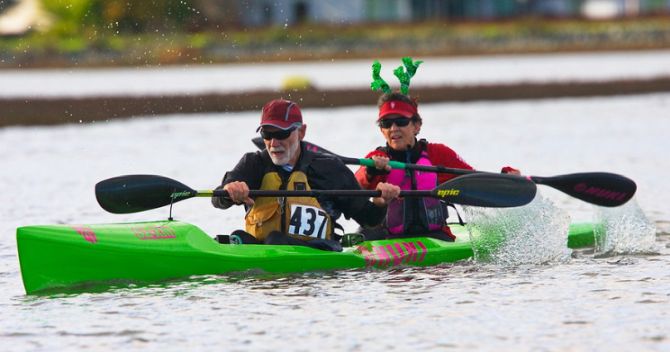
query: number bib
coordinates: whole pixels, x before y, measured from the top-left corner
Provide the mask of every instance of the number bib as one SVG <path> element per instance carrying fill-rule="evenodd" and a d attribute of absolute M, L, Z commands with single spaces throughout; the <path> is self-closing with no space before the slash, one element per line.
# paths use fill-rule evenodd
<path fill-rule="evenodd" d="M 253 206 L 245 215 L 246 231 L 262 242 L 272 231 L 279 231 L 295 238 L 305 241 L 316 239 L 331 239 L 333 228 L 333 221 L 329 214 L 323 209 L 315 197 L 257 197 Z M 285 190 L 310 190 L 305 173 L 299 170 L 293 171 L 286 182 Z M 269 172 L 264 175 L 260 189 L 265 190 L 275 190 L 282 189 L 283 181 L 277 172 Z"/>
<path fill-rule="evenodd" d="M 304 236 L 321 239 L 327 239 L 328 223 L 328 217 L 326 212 L 319 208 L 307 205 L 299 204 L 291 204 L 290 211 L 290 220 L 288 228 L 288 233 L 294 235 Z"/>

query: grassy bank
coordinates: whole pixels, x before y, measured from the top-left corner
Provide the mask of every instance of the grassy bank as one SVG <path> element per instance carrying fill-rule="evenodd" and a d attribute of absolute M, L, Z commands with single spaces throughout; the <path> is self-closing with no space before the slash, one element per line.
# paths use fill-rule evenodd
<path fill-rule="evenodd" d="M 227 63 L 300 60 L 321 60 L 359 58 L 376 58 L 405 56 L 470 55 L 512 53 L 602 50 L 624 50 L 670 48 L 670 19 L 666 17 L 654 17 L 608 21 L 552 20 L 527 19 L 518 21 L 477 23 L 465 22 L 435 22 L 411 24 L 386 24 L 340 27 L 305 25 L 296 27 L 211 31 L 195 33 L 181 33 L 158 31 L 134 35 L 116 31 L 112 28 L 99 29 L 83 28 L 78 34 L 64 36 L 53 33 L 32 33 L 23 37 L 0 37 L 0 68 L 65 67 L 126 66 Z"/>

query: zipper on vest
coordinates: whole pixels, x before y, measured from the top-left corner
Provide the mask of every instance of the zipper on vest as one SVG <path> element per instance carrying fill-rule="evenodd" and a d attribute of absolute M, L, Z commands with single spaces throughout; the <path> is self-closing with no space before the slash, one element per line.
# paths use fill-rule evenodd
<path fill-rule="evenodd" d="M 286 211 L 285 212 L 286 201 L 286 197 L 278 197 L 279 207 L 279 211 L 281 227 L 281 231 L 284 233 L 288 233 L 288 230 L 286 226 L 286 219 L 285 215 Z"/>
<path fill-rule="evenodd" d="M 286 206 L 286 197 L 278 197 L 279 206 L 280 222 L 280 228 L 282 233 L 287 234 L 288 230 L 286 222 L 286 217 L 285 215 L 287 212 L 285 208 Z M 288 181 L 290 177 L 293 172 L 291 171 L 285 178 L 283 173 L 277 173 L 280 177 L 281 181 L 279 188 L 281 190 L 286 190 L 287 188 Z"/>

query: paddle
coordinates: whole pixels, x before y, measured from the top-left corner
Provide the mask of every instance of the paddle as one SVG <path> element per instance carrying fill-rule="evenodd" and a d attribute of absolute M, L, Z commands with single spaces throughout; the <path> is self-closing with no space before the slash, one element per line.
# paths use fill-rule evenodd
<path fill-rule="evenodd" d="M 207 190 L 197 191 L 175 180 L 166 177 L 154 175 L 125 175 L 101 181 L 95 185 L 96 198 L 102 208 L 112 213 L 124 214 L 153 209 L 194 197 L 226 197 L 228 192 L 221 190 Z M 457 204 L 486 207 L 513 207 L 527 204 L 535 197 L 536 185 L 523 178 L 504 175 L 473 174 L 455 178 L 439 185 L 434 190 L 401 191 L 401 197 L 433 197 Z M 320 190 L 302 191 L 280 190 L 250 190 L 250 197 L 292 197 L 303 196 L 314 197 L 324 195 L 335 196 L 378 197 L 382 192 L 375 190 Z"/>
<path fill-rule="evenodd" d="M 549 186 L 573 197 L 595 205 L 610 207 L 615 207 L 626 203 L 636 193 L 636 185 L 634 181 L 624 176 L 612 173 L 600 172 L 586 172 L 561 175 L 551 177 L 531 176 L 524 176 L 537 184 Z M 404 163 L 390 160 L 389 165 L 395 169 L 408 169 L 433 172 L 455 174 L 453 175 L 479 174 L 486 172 L 437 166 L 429 166 Z M 331 155 L 340 159 L 344 164 L 374 167 L 374 161 L 370 159 L 359 159 L 340 156 L 312 143 L 303 141 L 308 149 L 315 152 Z M 251 140 L 259 149 L 266 149 L 262 137 L 256 137 Z M 498 175 L 497 173 L 487 173 Z"/>

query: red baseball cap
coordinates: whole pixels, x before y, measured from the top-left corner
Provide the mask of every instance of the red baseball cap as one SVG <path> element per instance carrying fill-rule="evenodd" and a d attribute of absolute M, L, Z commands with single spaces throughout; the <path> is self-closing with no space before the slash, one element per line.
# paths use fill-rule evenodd
<path fill-rule="evenodd" d="M 299 106 L 295 103 L 291 101 L 282 99 L 275 99 L 265 104 L 262 110 L 261 121 L 257 130 L 258 132 L 262 126 L 272 126 L 280 129 L 285 130 L 302 125 L 302 115 Z"/>
<path fill-rule="evenodd" d="M 396 114 L 408 118 L 418 115 L 418 111 L 417 107 L 411 104 L 407 103 L 403 101 L 395 100 L 391 100 L 383 103 L 379 110 L 379 115 L 378 120 L 384 119 L 387 116 Z"/>

